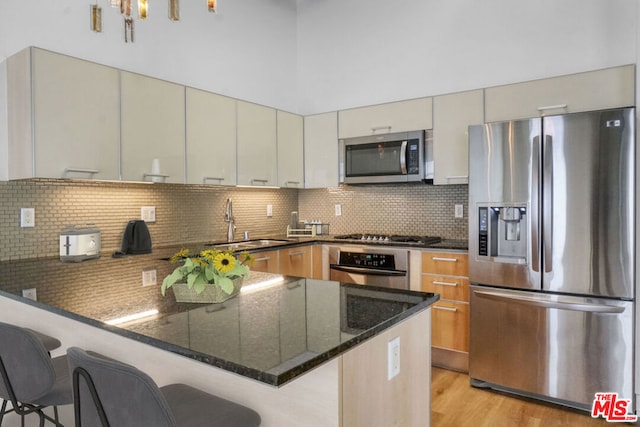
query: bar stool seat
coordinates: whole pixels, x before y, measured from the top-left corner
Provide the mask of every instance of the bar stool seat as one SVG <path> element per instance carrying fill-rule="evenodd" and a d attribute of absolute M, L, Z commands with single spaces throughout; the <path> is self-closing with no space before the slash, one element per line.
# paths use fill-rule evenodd
<path fill-rule="evenodd" d="M 59 345 L 59 341 L 55 339 L 28 329 L 0 322 L 0 396 L 3 400 L 1 419 L 6 411 L 6 402 L 11 400 L 12 410 L 22 417 L 31 413 L 37 413 L 40 418 L 40 426 L 47 420 L 59 426 L 57 406 L 72 404 L 71 381 L 66 356 L 51 358 L 42 338 L 44 337 L 49 347 Z M 53 405 L 54 411 L 54 419 L 42 412 L 45 408 Z"/>
<path fill-rule="evenodd" d="M 67 352 L 69 368 L 72 373 L 75 417 L 77 426 L 130 427 L 149 426 L 160 427 L 166 426 L 197 427 L 209 426 L 216 427 L 258 427 L 261 422 L 260 416 L 252 409 L 183 384 L 173 384 L 160 387 L 145 373 L 132 366 L 77 347 L 70 347 Z"/>

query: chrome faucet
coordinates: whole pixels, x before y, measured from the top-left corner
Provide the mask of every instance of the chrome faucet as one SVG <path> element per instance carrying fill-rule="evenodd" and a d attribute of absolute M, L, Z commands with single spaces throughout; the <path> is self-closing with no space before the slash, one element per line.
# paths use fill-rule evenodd
<path fill-rule="evenodd" d="M 228 223 L 227 241 L 230 242 L 234 240 L 234 235 L 236 227 L 235 224 L 235 219 L 233 215 L 232 203 L 230 199 L 227 199 L 226 204 L 224 219 L 224 221 Z"/>

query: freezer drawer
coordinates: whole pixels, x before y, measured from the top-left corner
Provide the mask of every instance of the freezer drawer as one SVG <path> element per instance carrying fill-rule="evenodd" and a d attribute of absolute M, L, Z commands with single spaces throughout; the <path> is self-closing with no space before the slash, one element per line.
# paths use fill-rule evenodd
<path fill-rule="evenodd" d="M 590 410 L 595 392 L 619 392 L 620 398 L 633 399 L 633 302 L 607 299 L 545 294 L 533 292 L 515 291 L 472 285 L 470 304 L 470 332 L 469 373 L 474 386 L 486 381 L 487 385 L 558 401 L 567 405 Z"/>

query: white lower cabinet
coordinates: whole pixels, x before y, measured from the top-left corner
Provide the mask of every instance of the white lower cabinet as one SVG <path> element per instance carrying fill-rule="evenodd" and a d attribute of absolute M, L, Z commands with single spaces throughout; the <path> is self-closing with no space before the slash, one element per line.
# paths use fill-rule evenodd
<path fill-rule="evenodd" d="M 237 101 L 237 141 L 238 177 L 237 181 L 238 185 L 261 186 L 277 186 L 277 145 L 276 110 L 271 108 L 243 101 Z"/>
<path fill-rule="evenodd" d="M 187 184 L 236 185 L 236 103 L 235 99 L 196 89 L 186 88 L 186 154 Z"/>
<path fill-rule="evenodd" d="M 121 148 L 122 168 L 122 179 L 126 181 L 144 181 L 178 183 L 185 183 L 184 157 L 185 151 L 185 87 L 179 85 L 133 73 L 122 71 L 121 76 L 121 115 L 122 137 Z"/>

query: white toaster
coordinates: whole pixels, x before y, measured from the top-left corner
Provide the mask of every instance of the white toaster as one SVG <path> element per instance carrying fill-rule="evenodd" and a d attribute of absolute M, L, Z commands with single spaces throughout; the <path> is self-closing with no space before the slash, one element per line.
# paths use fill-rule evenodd
<path fill-rule="evenodd" d="M 101 233 L 99 229 L 95 228 L 72 228 L 64 230 L 60 233 L 60 257 L 61 261 L 74 262 L 78 262 L 99 257 L 101 250 Z"/>

